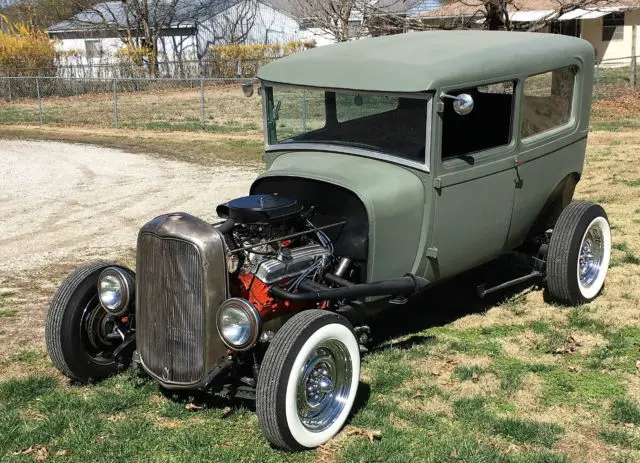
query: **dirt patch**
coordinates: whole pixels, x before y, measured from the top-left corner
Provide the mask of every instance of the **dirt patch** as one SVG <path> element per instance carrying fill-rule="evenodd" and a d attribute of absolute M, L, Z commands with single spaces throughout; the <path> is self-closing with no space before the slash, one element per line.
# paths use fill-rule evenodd
<path fill-rule="evenodd" d="M 184 211 L 211 221 L 216 220 L 214 211 L 217 204 L 246 194 L 259 169 L 222 166 L 205 168 L 197 165 L 91 146 L 44 142 L 4 141 L 0 149 L 3 161 L 0 165 L 0 212 L 3 217 L 3 238 L 0 244 L 0 257 L 2 264 L 0 271 L 0 309 L 3 315 L 0 325 L 0 363 L 26 349 L 44 350 L 44 319 L 48 305 L 57 287 L 66 275 L 83 263 L 99 260 L 116 261 L 132 264 L 138 231 L 141 225 L 158 215 L 174 211 Z M 24 365 L 19 362 L 17 368 L 25 374 L 33 373 L 37 365 Z"/>
<path fill-rule="evenodd" d="M 543 388 L 543 384 L 540 378 L 536 375 L 532 373 L 526 373 L 522 379 L 522 385 L 514 394 L 512 398 L 514 404 L 521 410 L 533 410 L 539 407 L 539 398 L 542 393 Z"/>
<path fill-rule="evenodd" d="M 186 163 L 163 160 L 143 155 L 135 155 L 120 151 L 88 146 L 43 142 L 3 141 L 1 150 L 3 162 L 0 166 L 0 184 L 4 185 L 0 197 L 0 211 L 4 217 L 3 238 L 0 249 L 3 266 L 0 276 L 13 275 L 61 261 L 76 260 L 89 260 L 96 256 L 111 259 L 134 247 L 139 227 L 154 216 L 173 211 L 184 211 L 212 222 L 216 205 L 232 198 L 246 194 L 257 170 L 224 166 L 205 168 Z"/>
<path fill-rule="evenodd" d="M 487 328 L 498 325 L 510 325 L 525 324 L 534 321 L 543 321 L 551 323 L 566 321 L 566 315 L 563 311 L 551 306 L 544 301 L 542 291 L 533 291 L 527 290 L 518 296 L 519 300 L 515 308 L 506 303 L 492 308 L 481 314 L 474 314 L 466 316 L 457 320 L 451 324 L 452 328 L 461 330 L 477 328 Z"/>

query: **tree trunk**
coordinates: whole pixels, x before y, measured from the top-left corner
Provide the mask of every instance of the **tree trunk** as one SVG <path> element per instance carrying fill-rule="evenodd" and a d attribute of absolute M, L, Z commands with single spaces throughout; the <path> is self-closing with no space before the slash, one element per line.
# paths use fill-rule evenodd
<path fill-rule="evenodd" d="M 349 27 L 349 19 L 351 15 L 352 6 L 351 1 L 345 1 L 341 7 L 340 12 L 340 24 L 341 34 L 340 41 L 348 41 L 350 37 L 349 32 L 350 34 Z"/>
<path fill-rule="evenodd" d="M 487 0 L 484 6 L 486 11 L 484 27 L 485 30 L 511 30 L 507 8 L 508 0 Z"/>

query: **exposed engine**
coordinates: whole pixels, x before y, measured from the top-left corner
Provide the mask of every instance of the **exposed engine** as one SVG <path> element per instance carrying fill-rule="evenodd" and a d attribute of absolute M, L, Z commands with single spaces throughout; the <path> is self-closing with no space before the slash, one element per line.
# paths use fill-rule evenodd
<path fill-rule="evenodd" d="M 295 293 L 301 284 L 320 281 L 327 270 L 335 272 L 342 266 L 341 275 L 347 271 L 346 259 L 340 267 L 340 259 L 335 256 L 333 243 L 322 229 L 313 225 L 314 211 L 312 207 L 307 209 L 295 199 L 268 194 L 262 194 L 235 199 L 218 207 L 217 214 L 228 220 L 218 227 L 224 234 L 228 246 L 227 267 L 230 274 L 230 288 L 233 296 L 245 298 L 255 305 L 264 320 L 280 316 L 286 311 L 294 311 L 315 306 L 315 302 L 295 302 L 273 298 L 269 294 L 269 287 L 275 285 Z M 339 227 L 344 224 L 338 223 L 334 227 Z"/>

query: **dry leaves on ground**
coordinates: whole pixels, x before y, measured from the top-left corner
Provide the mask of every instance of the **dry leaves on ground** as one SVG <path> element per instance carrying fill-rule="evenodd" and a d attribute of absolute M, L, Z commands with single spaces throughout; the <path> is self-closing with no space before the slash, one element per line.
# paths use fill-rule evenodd
<path fill-rule="evenodd" d="M 32 445 L 32 446 L 13 453 L 14 456 L 23 455 L 33 455 L 36 461 L 45 461 L 49 457 L 49 453 L 46 447 L 38 445 Z"/>
<path fill-rule="evenodd" d="M 378 430 L 374 430 L 361 428 L 358 428 L 354 426 L 349 426 L 344 430 L 346 437 L 367 437 L 372 445 L 376 439 L 380 439 L 382 436 L 382 432 Z"/>
<path fill-rule="evenodd" d="M 202 410 L 206 407 L 202 404 L 198 404 L 194 403 L 189 402 L 191 403 L 187 403 L 185 407 L 188 410 Z"/>
<path fill-rule="evenodd" d="M 576 339 L 573 335 L 570 335 L 568 340 L 570 341 L 570 345 L 565 345 L 558 348 L 553 351 L 554 354 L 571 354 L 575 353 L 580 345 L 581 345 Z"/>

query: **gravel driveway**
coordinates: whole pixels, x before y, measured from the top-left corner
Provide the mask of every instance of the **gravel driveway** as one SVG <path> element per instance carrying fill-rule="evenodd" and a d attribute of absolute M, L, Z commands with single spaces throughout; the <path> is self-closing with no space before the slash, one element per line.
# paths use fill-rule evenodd
<path fill-rule="evenodd" d="M 58 262 L 113 258 L 134 247 L 139 227 L 152 218 L 163 213 L 179 211 L 190 213 L 210 221 L 215 220 L 215 207 L 220 203 L 246 193 L 258 170 L 225 166 L 204 167 L 197 165 L 91 146 L 59 143 L 0 140 L 0 221 L 2 225 L 0 239 L 0 273 L 19 272 Z"/>

